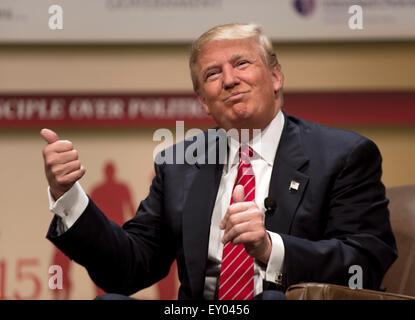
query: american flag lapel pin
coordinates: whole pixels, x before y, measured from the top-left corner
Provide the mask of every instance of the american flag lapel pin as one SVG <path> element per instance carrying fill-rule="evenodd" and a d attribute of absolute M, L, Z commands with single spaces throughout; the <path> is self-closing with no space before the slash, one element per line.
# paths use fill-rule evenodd
<path fill-rule="evenodd" d="M 290 190 L 294 190 L 298 191 L 300 184 L 300 183 L 294 180 L 293 179 L 290 183 L 290 184 L 289 190 L 292 191 Z"/>

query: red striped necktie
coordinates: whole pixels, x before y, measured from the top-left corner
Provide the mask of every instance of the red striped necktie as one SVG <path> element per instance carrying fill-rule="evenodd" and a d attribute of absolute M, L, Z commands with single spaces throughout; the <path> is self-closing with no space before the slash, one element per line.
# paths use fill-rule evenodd
<path fill-rule="evenodd" d="M 223 251 L 221 271 L 219 281 L 219 300 L 243 300 L 252 299 L 254 294 L 254 259 L 246 253 L 243 243 L 235 246 L 229 241 L 224 247 Z M 242 146 L 239 151 L 240 159 L 236 181 L 233 188 L 232 193 L 236 185 L 243 185 L 245 197 L 243 201 L 254 201 L 255 197 L 255 178 L 250 161 L 254 151 L 248 146 Z M 231 204 L 234 203 L 232 195 L 231 197 Z"/>

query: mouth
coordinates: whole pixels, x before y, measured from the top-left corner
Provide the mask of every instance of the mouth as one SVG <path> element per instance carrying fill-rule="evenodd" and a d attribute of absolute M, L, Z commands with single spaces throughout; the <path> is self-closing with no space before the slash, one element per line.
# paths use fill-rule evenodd
<path fill-rule="evenodd" d="M 223 100 L 224 102 L 235 101 L 241 99 L 245 94 L 249 92 L 250 91 L 237 91 L 232 93 Z"/>

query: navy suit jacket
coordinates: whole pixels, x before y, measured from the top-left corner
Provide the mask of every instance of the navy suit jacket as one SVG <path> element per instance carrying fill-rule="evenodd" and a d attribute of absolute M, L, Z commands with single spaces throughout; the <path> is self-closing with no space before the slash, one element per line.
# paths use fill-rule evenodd
<path fill-rule="evenodd" d="M 373 142 L 353 132 L 326 127 L 284 114 L 285 123 L 273 167 L 268 196 L 276 201 L 276 209 L 265 217 L 266 229 L 281 234 L 285 246 L 284 273 L 284 287 L 301 282 L 322 282 L 347 285 L 350 278 L 349 268 L 354 265 L 361 266 L 363 273 L 363 287 L 377 290 L 385 273 L 397 256 L 395 241 L 390 225 L 384 186 L 381 182 L 381 155 Z M 107 292 L 114 292 L 128 295 L 153 284 L 168 274 L 172 262 L 177 259 L 180 283 L 179 299 L 203 299 L 203 293 L 211 217 L 224 164 L 210 164 L 205 161 L 206 154 L 198 156 L 194 141 L 185 141 L 170 148 L 165 152 L 193 152 L 199 159 L 193 164 L 155 164 L 156 173 L 147 198 L 140 203 L 136 216 L 125 224 L 122 228 L 108 220 L 91 200 L 81 216 L 70 229 L 61 235 L 56 234 L 57 216 L 53 218 L 47 237 L 60 249 L 72 259 L 86 267 L 92 279 Z M 206 132 L 200 141 L 211 147 Z M 299 182 L 298 189 L 290 188 L 291 181 Z"/>

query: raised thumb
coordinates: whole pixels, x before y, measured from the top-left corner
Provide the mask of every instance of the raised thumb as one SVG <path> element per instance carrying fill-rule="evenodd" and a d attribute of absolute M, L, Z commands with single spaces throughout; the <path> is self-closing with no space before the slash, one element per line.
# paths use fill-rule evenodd
<path fill-rule="evenodd" d="M 48 144 L 54 143 L 55 142 L 59 140 L 59 138 L 57 134 L 53 131 L 49 129 L 45 128 L 40 131 L 40 133 L 41 135 Z"/>
<path fill-rule="evenodd" d="M 241 202 L 245 201 L 244 200 L 245 195 L 244 188 L 242 185 L 236 185 L 233 192 L 233 199 L 234 203 Z"/>

